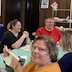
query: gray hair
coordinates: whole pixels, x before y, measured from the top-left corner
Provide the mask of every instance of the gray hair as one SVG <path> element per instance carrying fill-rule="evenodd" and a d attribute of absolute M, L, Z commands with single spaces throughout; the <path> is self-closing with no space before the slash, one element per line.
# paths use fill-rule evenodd
<path fill-rule="evenodd" d="M 56 44 L 52 37 L 44 35 L 40 35 L 42 36 L 38 36 L 38 37 L 34 39 L 33 45 L 37 40 L 41 40 L 44 41 L 45 44 L 48 49 L 51 56 L 51 62 L 56 62 L 57 60 L 58 48 L 57 50 Z"/>
<path fill-rule="evenodd" d="M 49 19 L 54 20 L 53 18 L 48 18 L 46 19 L 45 19 L 44 23 L 46 23 Z"/>

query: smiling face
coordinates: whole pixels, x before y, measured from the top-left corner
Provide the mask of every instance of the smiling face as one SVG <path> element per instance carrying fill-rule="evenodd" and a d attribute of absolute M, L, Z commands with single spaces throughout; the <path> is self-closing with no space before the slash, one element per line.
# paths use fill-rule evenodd
<path fill-rule="evenodd" d="M 54 25 L 54 20 L 50 18 L 51 19 L 46 19 L 45 26 L 46 28 L 50 30 L 53 29 Z"/>
<path fill-rule="evenodd" d="M 43 40 L 38 40 L 33 44 L 31 53 L 32 57 L 32 59 L 36 64 L 41 65 L 45 65 L 51 62 L 50 55 L 48 49 L 45 44 Z"/>
<path fill-rule="evenodd" d="M 21 30 L 21 23 L 19 21 L 14 25 L 16 26 L 13 25 L 12 27 L 15 32 L 20 32 Z"/>

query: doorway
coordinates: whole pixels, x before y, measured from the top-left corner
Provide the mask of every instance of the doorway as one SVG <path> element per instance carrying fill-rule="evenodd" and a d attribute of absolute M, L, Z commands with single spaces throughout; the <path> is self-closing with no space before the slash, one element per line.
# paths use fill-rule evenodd
<path fill-rule="evenodd" d="M 25 30 L 27 30 L 30 34 L 31 39 L 33 39 L 32 32 L 35 32 L 39 26 L 39 0 L 26 0 L 25 9 Z"/>

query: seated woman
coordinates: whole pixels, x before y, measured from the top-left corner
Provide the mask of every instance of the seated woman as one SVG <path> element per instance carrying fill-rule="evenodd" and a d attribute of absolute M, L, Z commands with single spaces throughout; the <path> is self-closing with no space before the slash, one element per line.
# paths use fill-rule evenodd
<path fill-rule="evenodd" d="M 6 64 L 12 67 L 15 71 L 16 72 L 61 72 L 60 69 L 60 68 L 57 62 L 56 63 L 57 59 L 57 51 L 58 53 L 55 42 L 54 41 L 51 37 L 47 36 L 38 36 L 34 41 L 32 45 L 31 52 L 31 61 L 24 67 L 22 67 L 16 59 L 16 58 L 11 59 L 11 58 L 8 57 L 11 56 L 7 53 L 5 48 L 7 47 L 5 45 L 4 50 L 5 58 L 7 57 L 8 60 L 12 61 L 10 65 L 7 63 L 6 59 L 5 60 Z"/>
<path fill-rule="evenodd" d="M 64 32 L 62 37 L 60 41 L 60 43 L 62 47 L 63 51 L 69 52 L 65 54 L 58 62 L 59 65 L 61 69 L 61 72 L 72 72 L 72 31 L 70 30 Z"/>
<path fill-rule="evenodd" d="M 1 47 L 3 48 L 5 44 L 6 46 L 7 44 L 8 48 L 12 49 L 17 48 L 23 45 L 24 40 L 26 39 L 26 44 L 29 44 L 30 42 L 29 33 L 26 31 L 25 30 L 22 34 L 21 30 L 22 26 L 21 27 L 21 22 L 16 19 L 12 21 L 9 23 L 10 28 L 9 26 L 9 28 L 4 34 L 1 41 Z"/>

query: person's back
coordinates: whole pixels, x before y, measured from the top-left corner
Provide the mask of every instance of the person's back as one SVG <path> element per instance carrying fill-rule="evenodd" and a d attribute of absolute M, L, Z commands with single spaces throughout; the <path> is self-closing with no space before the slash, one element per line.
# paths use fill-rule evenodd
<path fill-rule="evenodd" d="M 62 72 L 72 72 L 72 53 L 68 53 L 64 55 L 58 62 L 58 63 L 60 67 Z"/>
<path fill-rule="evenodd" d="M 62 46 L 63 51 L 64 51 L 68 52 L 58 61 L 58 63 L 60 67 L 62 72 L 72 72 L 72 31 L 69 30 L 64 32 L 62 37 L 60 41 L 60 45 Z"/>

